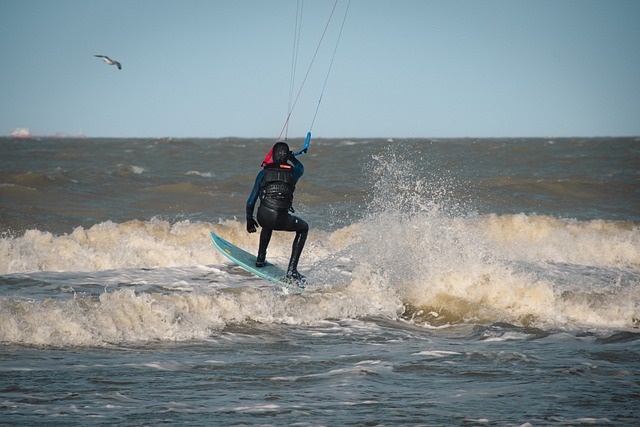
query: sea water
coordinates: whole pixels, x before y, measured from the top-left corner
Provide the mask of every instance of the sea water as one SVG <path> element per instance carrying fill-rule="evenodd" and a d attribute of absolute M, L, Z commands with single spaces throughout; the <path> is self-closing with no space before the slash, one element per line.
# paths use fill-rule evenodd
<path fill-rule="evenodd" d="M 306 170 L 296 189 L 295 212 L 312 227 L 299 267 L 311 283 L 303 294 L 290 294 L 235 267 L 212 246 L 209 230 L 250 251 L 257 250 L 258 235 L 245 232 L 244 206 L 263 158 L 274 141 L 267 139 L 0 139 L 0 425 L 413 425 L 436 426 L 638 425 L 640 416 L 640 138 L 386 140 L 316 139 L 301 158 Z M 275 232 L 268 254 L 269 261 L 286 266 L 293 235 Z M 294 151 L 304 141 L 289 140 Z"/>

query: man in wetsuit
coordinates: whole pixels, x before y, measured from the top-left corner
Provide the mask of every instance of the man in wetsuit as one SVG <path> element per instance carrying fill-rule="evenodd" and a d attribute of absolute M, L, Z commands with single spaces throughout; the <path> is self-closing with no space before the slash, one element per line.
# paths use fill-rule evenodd
<path fill-rule="evenodd" d="M 299 284 L 304 284 L 305 278 L 297 270 L 297 265 L 308 235 L 308 224 L 303 220 L 291 214 L 295 185 L 304 172 L 303 164 L 292 155 L 287 144 L 283 142 L 277 142 L 271 152 L 271 158 L 267 157 L 263 163 L 263 170 L 258 173 L 253 189 L 246 203 L 247 232 L 252 233 L 256 232 L 258 224 L 262 227 L 256 265 L 258 267 L 263 267 L 265 263 L 267 248 L 274 230 L 296 232 L 286 278 Z M 257 214 L 257 223 L 253 215 L 258 196 L 261 199 Z"/>

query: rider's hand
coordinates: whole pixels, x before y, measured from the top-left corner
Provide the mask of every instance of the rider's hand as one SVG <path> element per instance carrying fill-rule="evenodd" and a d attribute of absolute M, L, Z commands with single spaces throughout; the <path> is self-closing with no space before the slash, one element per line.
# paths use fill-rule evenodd
<path fill-rule="evenodd" d="M 257 231 L 258 224 L 252 216 L 247 216 L 246 220 L 247 220 L 246 228 L 249 233 L 253 233 Z"/>

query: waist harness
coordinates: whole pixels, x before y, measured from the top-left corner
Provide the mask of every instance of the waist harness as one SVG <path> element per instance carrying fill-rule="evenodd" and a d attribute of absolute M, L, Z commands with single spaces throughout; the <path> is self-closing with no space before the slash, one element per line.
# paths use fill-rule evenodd
<path fill-rule="evenodd" d="M 292 205 L 295 186 L 293 176 L 293 171 L 291 166 L 287 164 L 269 165 L 264 169 L 265 173 L 260 185 L 260 197 L 261 203 L 267 207 L 278 210 L 288 210 Z"/>

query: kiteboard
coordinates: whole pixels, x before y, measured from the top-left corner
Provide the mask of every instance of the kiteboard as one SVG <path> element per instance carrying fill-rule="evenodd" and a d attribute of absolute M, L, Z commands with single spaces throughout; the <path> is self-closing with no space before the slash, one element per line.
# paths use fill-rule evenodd
<path fill-rule="evenodd" d="M 265 266 L 261 268 L 255 267 L 256 258 L 255 256 L 234 245 L 212 232 L 210 232 L 214 244 L 219 251 L 237 265 L 255 276 L 262 278 L 287 289 L 297 292 L 302 292 L 305 287 L 292 282 L 287 281 L 285 271 L 273 264 L 266 262 Z"/>

